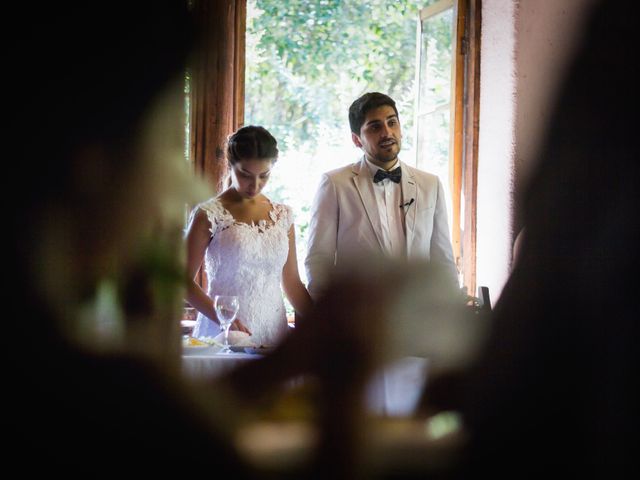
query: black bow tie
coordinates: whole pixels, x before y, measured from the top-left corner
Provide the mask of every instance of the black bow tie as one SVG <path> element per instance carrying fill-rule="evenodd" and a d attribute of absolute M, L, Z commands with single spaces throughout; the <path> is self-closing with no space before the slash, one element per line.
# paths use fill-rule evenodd
<path fill-rule="evenodd" d="M 401 167 L 398 167 L 391 171 L 385 171 L 381 169 L 378 169 L 373 180 L 375 184 L 387 178 L 396 183 L 400 183 L 401 179 Z"/>

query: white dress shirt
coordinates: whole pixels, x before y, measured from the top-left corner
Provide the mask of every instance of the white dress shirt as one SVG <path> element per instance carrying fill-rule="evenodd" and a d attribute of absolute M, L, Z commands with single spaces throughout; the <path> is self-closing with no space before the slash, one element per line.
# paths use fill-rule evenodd
<path fill-rule="evenodd" d="M 380 218 L 384 248 L 388 255 L 395 257 L 406 257 L 406 238 L 404 220 L 404 209 L 400 206 L 403 203 L 401 183 L 396 183 L 387 178 L 374 184 L 374 189 L 377 207 Z M 379 168 L 364 157 L 371 174 L 372 179 Z M 399 159 L 393 165 L 388 171 L 392 170 L 399 166 Z"/>

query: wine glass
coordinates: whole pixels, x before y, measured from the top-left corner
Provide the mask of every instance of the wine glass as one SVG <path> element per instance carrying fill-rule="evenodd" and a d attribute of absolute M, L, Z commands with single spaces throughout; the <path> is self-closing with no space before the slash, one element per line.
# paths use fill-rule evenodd
<path fill-rule="evenodd" d="M 221 326 L 224 330 L 224 344 L 223 349 L 218 353 L 231 353 L 232 351 L 229 345 L 228 338 L 229 329 L 237 314 L 239 309 L 239 300 L 237 296 L 231 295 L 216 295 L 214 298 L 214 306 L 218 320 Z"/>

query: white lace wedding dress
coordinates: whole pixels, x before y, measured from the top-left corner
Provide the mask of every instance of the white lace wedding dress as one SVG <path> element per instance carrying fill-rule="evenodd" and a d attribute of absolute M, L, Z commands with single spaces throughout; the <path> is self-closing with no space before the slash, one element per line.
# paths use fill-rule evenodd
<path fill-rule="evenodd" d="M 217 294 L 238 295 L 240 307 L 237 317 L 248 327 L 252 334 L 250 341 L 257 345 L 273 345 L 279 342 L 288 330 L 286 314 L 281 287 L 282 270 L 288 255 L 288 233 L 293 221 L 293 214 L 291 208 L 282 204 L 273 204 L 270 213 L 270 222 L 262 220 L 256 224 L 236 222 L 230 213 L 221 204 L 218 199 L 213 198 L 195 207 L 205 211 L 211 224 L 212 238 L 206 250 L 204 261 L 208 284 L 207 293 L 211 299 Z M 217 323 L 198 312 L 197 320 L 193 333 L 195 337 L 212 337 L 218 335 L 221 331 Z"/>

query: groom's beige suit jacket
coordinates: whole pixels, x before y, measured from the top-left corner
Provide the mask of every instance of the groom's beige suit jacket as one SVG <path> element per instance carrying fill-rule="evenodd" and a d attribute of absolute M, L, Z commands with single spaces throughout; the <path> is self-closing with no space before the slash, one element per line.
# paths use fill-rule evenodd
<path fill-rule="evenodd" d="M 309 291 L 315 298 L 322 291 L 333 268 L 347 262 L 373 255 L 386 255 L 380 217 L 375 197 L 372 175 L 363 157 L 359 162 L 323 174 L 313 204 L 309 229 L 308 248 L 305 264 Z M 442 264 L 453 282 L 458 283 L 449 232 L 444 191 L 438 177 L 400 162 L 402 169 L 401 183 L 403 203 L 414 201 L 403 209 L 405 216 L 406 245 L 407 259 L 419 258 Z"/>

